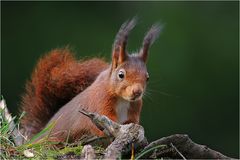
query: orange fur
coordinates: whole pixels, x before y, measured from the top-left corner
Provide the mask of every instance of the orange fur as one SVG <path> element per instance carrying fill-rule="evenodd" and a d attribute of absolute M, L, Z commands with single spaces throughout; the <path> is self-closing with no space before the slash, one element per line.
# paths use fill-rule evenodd
<path fill-rule="evenodd" d="M 40 59 L 31 77 L 30 81 L 27 82 L 26 86 L 26 90 L 23 96 L 22 95 L 21 111 L 25 111 L 28 113 L 22 118 L 21 123 L 26 135 L 30 137 L 34 134 L 38 133 L 48 122 L 51 118 L 58 110 L 61 107 L 69 101 L 76 95 L 81 92 L 93 82 L 101 71 L 105 69 L 109 65 L 101 59 L 96 58 L 84 61 L 78 61 L 74 58 L 72 53 L 67 47 L 62 49 L 57 49 L 53 50 L 44 57 Z"/>
<path fill-rule="evenodd" d="M 50 134 L 50 140 L 57 141 L 65 141 L 68 136 L 70 141 L 75 141 L 85 134 L 89 134 L 102 136 L 103 132 L 94 125 L 89 118 L 79 113 L 79 110 L 84 109 L 88 111 L 104 115 L 116 122 L 124 124 L 129 123 L 139 123 L 142 106 L 142 96 L 145 89 L 148 78 L 146 63 L 148 53 L 148 49 L 156 38 L 159 30 L 156 26 L 152 27 L 145 37 L 143 43 L 143 47 L 138 54 L 129 55 L 126 49 L 127 40 L 129 32 L 135 25 L 135 19 L 123 24 L 120 29 L 117 35 L 113 46 L 112 59 L 112 63 L 109 65 L 101 59 L 95 58 L 89 60 L 81 61 L 75 60 L 68 49 L 57 49 L 52 51 L 40 60 L 30 80 L 27 84 L 25 94 L 23 95 L 21 109 L 26 111 L 27 115 L 22 120 L 22 126 L 25 131 L 25 135 L 31 136 L 39 131 L 45 126 L 53 122 L 57 122 Z"/>

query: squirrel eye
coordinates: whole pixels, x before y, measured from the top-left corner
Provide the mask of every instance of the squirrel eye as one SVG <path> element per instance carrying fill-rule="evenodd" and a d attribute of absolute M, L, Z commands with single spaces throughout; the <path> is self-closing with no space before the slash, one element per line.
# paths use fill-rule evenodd
<path fill-rule="evenodd" d="M 125 70 L 121 69 L 121 71 L 120 69 L 118 73 L 118 77 L 121 81 L 125 76 Z"/>

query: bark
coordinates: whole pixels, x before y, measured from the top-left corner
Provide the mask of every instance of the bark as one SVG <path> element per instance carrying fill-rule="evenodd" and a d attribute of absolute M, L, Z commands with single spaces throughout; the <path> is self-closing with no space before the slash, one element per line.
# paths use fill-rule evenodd
<path fill-rule="evenodd" d="M 149 145 L 144 148 L 144 150 L 148 150 L 156 146 L 161 145 L 166 145 L 166 147 L 161 149 L 156 150 L 150 154 L 144 156 L 143 158 L 153 158 L 168 157 L 172 158 L 201 159 L 228 159 L 230 158 L 218 152 L 211 149 L 204 145 L 202 145 L 195 143 L 190 139 L 188 135 L 180 134 L 176 134 L 170 136 L 161 138 L 155 141 L 150 143 Z"/>
<path fill-rule="evenodd" d="M 79 111 L 89 117 L 97 127 L 101 130 L 107 135 L 113 137 L 113 142 L 105 149 L 104 156 L 100 158 L 115 159 L 124 156 L 128 155 L 128 158 L 133 155 L 133 151 L 137 152 L 136 158 L 160 158 L 193 159 L 228 159 L 230 158 L 218 152 L 211 149 L 206 146 L 195 143 L 186 135 L 182 134 L 177 134 L 166 137 L 161 138 L 149 144 L 144 136 L 144 129 L 141 125 L 131 123 L 129 124 L 121 125 L 109 119 L 108 117 L 99 115 L 99 114 L 88 112 L 84 110 Z"/>

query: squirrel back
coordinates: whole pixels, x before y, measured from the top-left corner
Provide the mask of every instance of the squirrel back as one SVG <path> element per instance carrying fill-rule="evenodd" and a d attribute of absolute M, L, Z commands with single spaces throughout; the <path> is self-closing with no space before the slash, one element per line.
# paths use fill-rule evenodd
<path fill-rule="evenodd" d="M 32 75 L 30 80 L 26 83 L 25 92 L 22 97 L 20 111 L 26 111 L 26 115 L 21 119 L 21 124 L 25 135 L 30 138 L 35 134 L 42 130 L 54 114 L 64 105 L 68 102 L 74 97 L 85 89 L 92 84 L 101 71 L 103 71 L 108 65 L 104 60 L 99 58 L 95 58 L 87 60 L 78 61 L 73 57 L 73 53 L 67 47 L 60 49 L 55 49 L 51 51 L 46 55 L 40 59 Z"/>

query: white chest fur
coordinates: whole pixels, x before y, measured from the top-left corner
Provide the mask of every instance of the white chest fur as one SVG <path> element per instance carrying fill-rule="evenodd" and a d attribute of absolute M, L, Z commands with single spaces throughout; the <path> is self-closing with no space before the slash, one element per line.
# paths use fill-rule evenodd
<path fill-rule="evenodd" d="M 116 110 L 118 121 L 118 123 L 122 123 L 121 124 L 125 122 L 126 120 L 127 122 L 128 116 L 128 110 L 130 106 L 130 103 L 127 101 L 123 99 L 121 99 L 117 101 Z"/>

